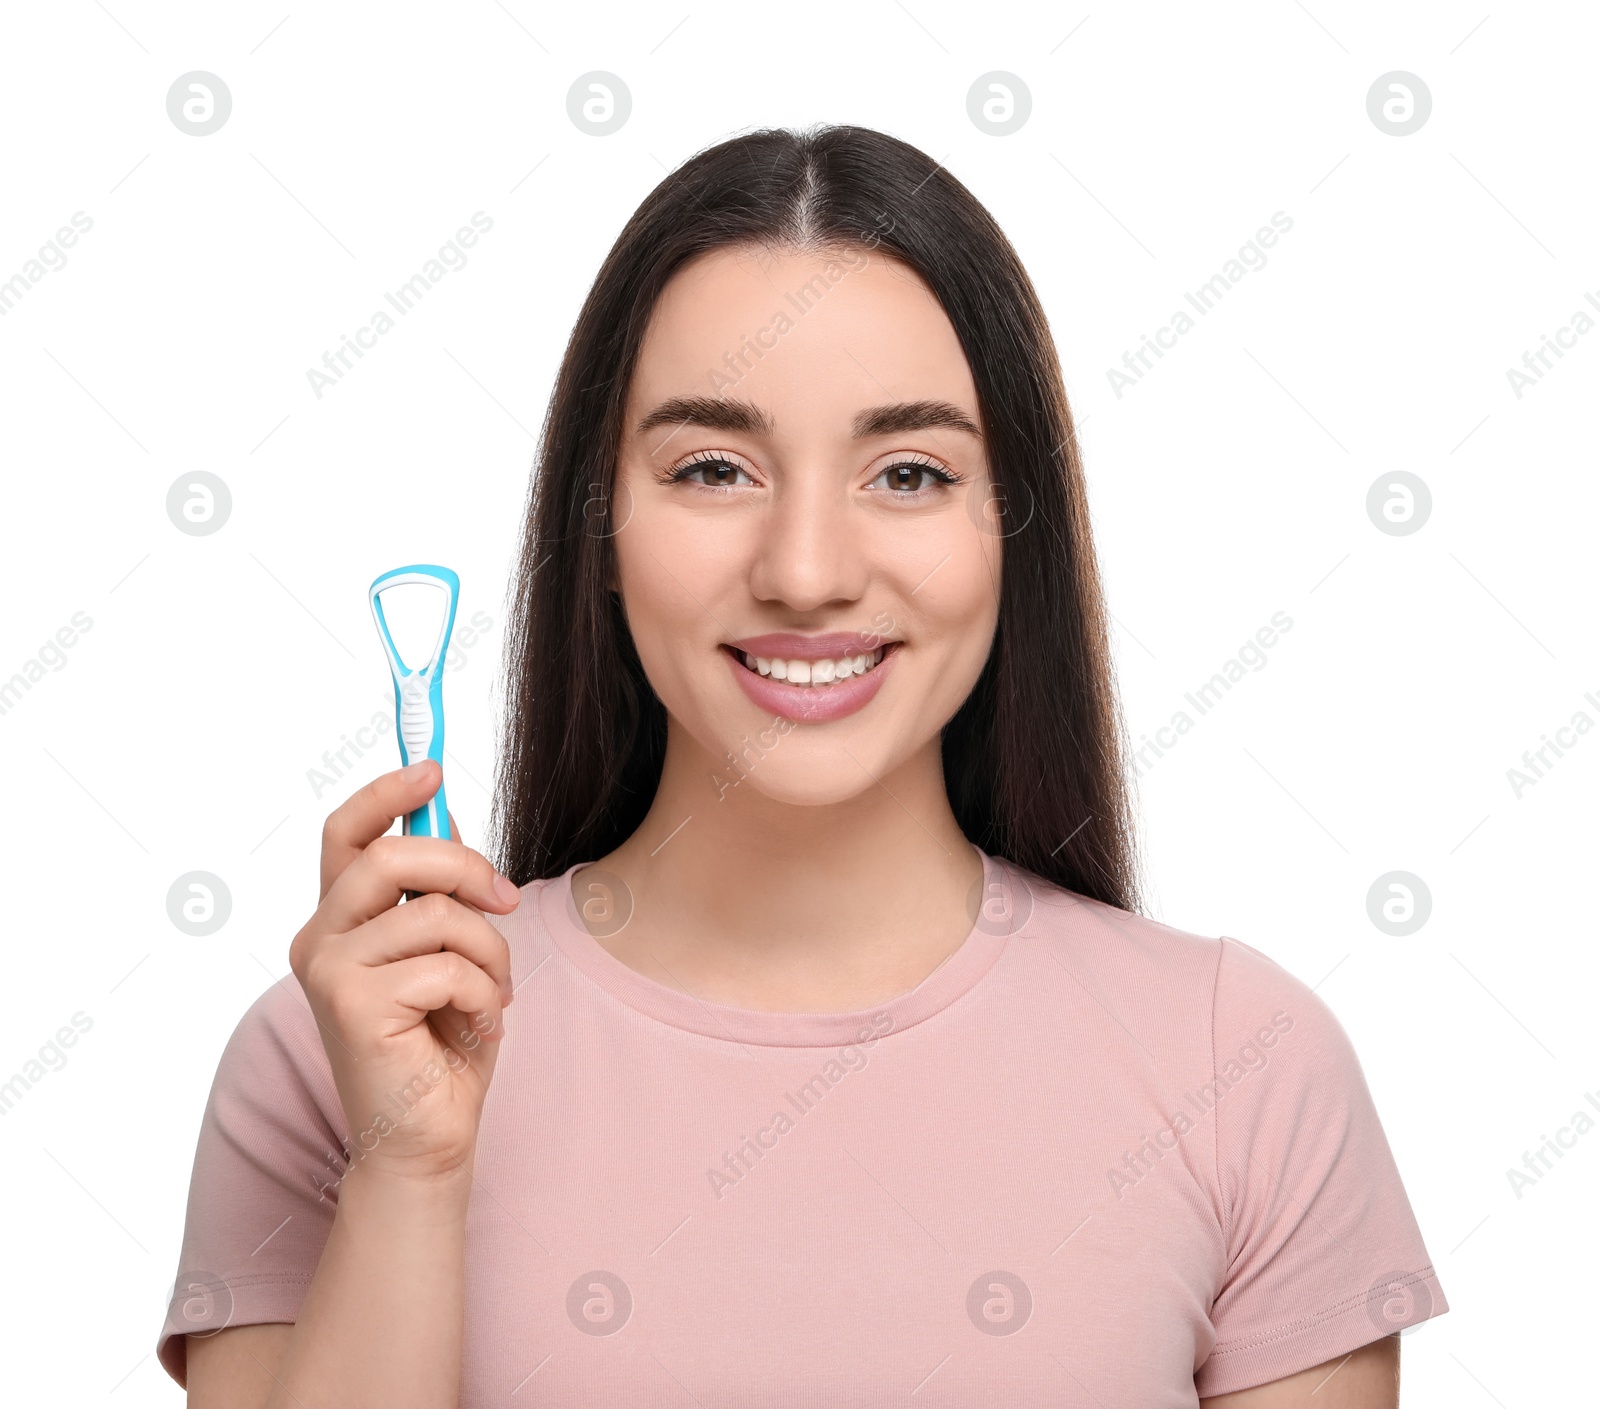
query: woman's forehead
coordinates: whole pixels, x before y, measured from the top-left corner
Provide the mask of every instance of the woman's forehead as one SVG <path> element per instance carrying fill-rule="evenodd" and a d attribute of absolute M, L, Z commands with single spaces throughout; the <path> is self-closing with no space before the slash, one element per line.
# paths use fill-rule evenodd
<path fill-rule="evenodd" d="M 968 365 L 952 325 L 930 289 L 907 267 L 869 250 L 778 251 L 737 248 L 709 252 L 677 272 L 658 300 L 636 364 L 627 407 L 630 432 L 658 403 L 673 397 L 737 397 L 764 408 L 775 420 L 826 404 L 852 420 L 861 410 L 883 404 L 943 399 L 976 421 L 976 397 Z"/>

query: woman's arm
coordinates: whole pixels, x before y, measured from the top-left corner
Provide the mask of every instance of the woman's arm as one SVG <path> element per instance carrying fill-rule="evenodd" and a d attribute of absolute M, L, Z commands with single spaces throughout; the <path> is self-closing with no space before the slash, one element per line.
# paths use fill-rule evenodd
<path fill-rule="evenodd" d="M 471 1170 L 429 1184 L 357 1162 L 340 1185 L 338 1212 L 296 1323 L 234 1327 L 210 1337 L 188 1338 L 188 1403 L 192 1409 L 352 1409 L 369 1405 L 442 1409 L 457 1402 L 461 1358 L 465 1225 Z"/>
<path fill-rule="evenodd" d="M 187 1405 L 192 1409 L 212 1409 L 216 1406 L 237 1406 L 241 1409 L 261 1409 L 265 1404 L 294 1325 L 282 1323 L 261 1323 L 228 1328 L 213 1335 L 187 1336 Z"/>
<path fill-rule="evenodd" d="M 1376 1340 L 1343 1357 L 1264 1385 L 1201 1400 L 1201 1409 L 1397 1409 L 1399 1402 L 1399 1334 Z"/>
<path fill-rule="evenodd" d="M 376 778 L 330 815 L 323 831 L 320 905 L 290 945 L 290 963 L 318 1025 L 350 1134 L 350 1163 L 339 1185 L 335 1214 L 294 1323 L 241 1327 L 187 1340 L 189 1403 L 209 1409 L 360 1409 L 451 1409 L 458 1403 L 463 1331 L 465 1232 L 478 1125 L 504 1027 L 500 1012 L 512 997 L 509 944 L 483 914 L 513 910 L 521 893 L 481 855 L 454 839 L 385 835 L 390 825 L 438 791 L 438 764 L 426 762 Z M 408 1093 L 405 1115 L 387 1117 L 401 1091 Z"/>

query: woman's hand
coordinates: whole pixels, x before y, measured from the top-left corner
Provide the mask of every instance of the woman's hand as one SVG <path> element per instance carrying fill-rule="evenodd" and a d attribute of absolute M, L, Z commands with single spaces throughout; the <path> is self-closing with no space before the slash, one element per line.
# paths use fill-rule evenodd
<path fill-rule="evenodd" d="M 321 1031 L 350 1131 L 352 1169 L 361 1166 L 425 1182 L 469 1175 L 483 1103 L 504 1029 L 501 1009 L 512 1001 L 509 946 L 482 912 L 509 913 L 521 898 L 517 888 L 476 851 L 456 840 L 384 835 L 395 820 L 427 802 L 443 781 L 438 763 L 428 760 L 378 777 L 330 814 L 323 831 L 320 906 L 291 943 L 289 958 Z M 406 890 L 423 894 L 400 905 Z"/>

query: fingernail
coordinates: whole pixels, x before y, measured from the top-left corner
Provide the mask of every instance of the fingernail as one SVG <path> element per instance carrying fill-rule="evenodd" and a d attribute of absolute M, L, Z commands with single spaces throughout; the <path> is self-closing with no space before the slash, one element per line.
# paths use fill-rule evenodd
<path fill-rule="evenodd" d="M 494 889 L 499 898 L 505 903 L 512 904 L 520 900 L 520 890 L 509 878 L 497 873 L 494 882 Z"/>
<path fill-rule="evenodd" d="M 420 779 L 426 771 L 428 760 L 422 760 L 405 767 L 401 772 L 401 777 L 407 781 L 415 781 Z"/>

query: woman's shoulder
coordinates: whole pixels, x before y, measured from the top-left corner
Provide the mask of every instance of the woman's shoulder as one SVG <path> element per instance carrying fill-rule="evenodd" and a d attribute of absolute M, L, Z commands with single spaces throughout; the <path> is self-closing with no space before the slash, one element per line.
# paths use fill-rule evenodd
<path fill-rule="evenodd" d="M 1271 1023 L 1276 1014 L 1302 1015 L 1314 1027 L 1337 1022 L 1311 987 L 1268 953 L 1229 934 L 1209 935 L 1110 904 L 1063 887 L 1007 862 L 1003 869 L 1012 888 L 1008 897 L 1016 913 L 1014 935 L 1037 943 L 1018 947 L 1053 967 L 1064 967 L 1083 982 L 1092 981 L 1101 992 L 1124 995 L 1139 1006 L 1173 1015 L 1187 1011 L 1208 1018 L 1220 1033 L 1243 1027 L 1254 1030 Z"/>
<path fill-rule="evenodd" d="M 219 1058 L 210 1104 L 224 1108 L 286 1100 L 292 1094 L 305 1104 L 307 1112 L 334 1113 L 340 1108 L 320 1026 L 296 975 L 290 971 L 263 989 L 239 1018 Z"/>
<path fill-rule="evenodd" d="M 508 944 L 512 982 L 519 988 L 525 978 L 541 967 L 557 947 L 551 932 L 552 918 L 545 908 L 553 903 L 566 884 L 562 874 L 532 879 L 519 886 L 520 898 L 516 908 L 505 914 L 484 911 L 484 917 L 504 938 Z"/>
<path fill-rule="evenodd" d="M 1201 979 L 1209 980 L 1219 966 L 1221 940 L 1104 902 L 1057 884 L 1010 862 L 1001 866 L 1015 936 L 1036 941 L 1039 957 L 1072 966 L 1075 972 L 1092 972 L 1117 985 L 1136 984 L 1146 990 L 1176 986 L 1189 990 Z"/>
<path fill-rule="evenodd" d="M 246 1058 L 265 1056 L 269 1051 L 281 1058 L 302 1059 L 307 1052 L 322 1050 L 317 1022 L 297 976 L 291 970 L 264 987 L 241 1015 L 228 1042 L 230 1055 Z"/>

